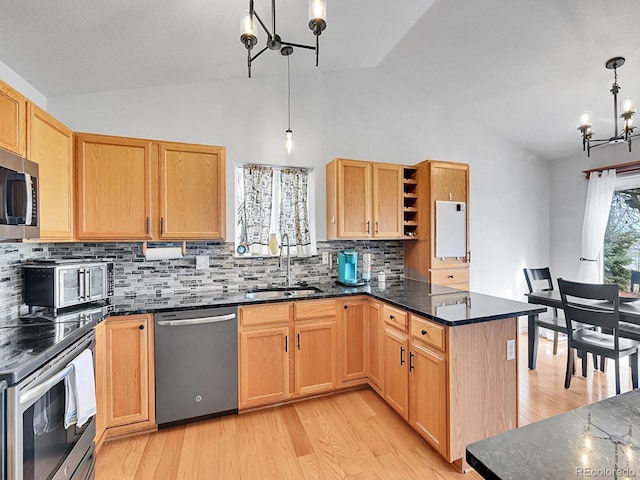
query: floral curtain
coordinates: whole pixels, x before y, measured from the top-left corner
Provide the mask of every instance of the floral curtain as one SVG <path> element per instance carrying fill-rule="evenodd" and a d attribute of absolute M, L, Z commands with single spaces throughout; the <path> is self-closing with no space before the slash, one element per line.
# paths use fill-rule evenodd
<path fill-rule="evenodd" d="M 241 242 L 246 245 L 250 253 L 267 255 L 269 251 L 268 247 L 273 196 L 273 167 L 261 165 L 243 165 L 243 176 L 244 202 L 240 205 L 238 215 L 242 219 L 241 230 Z"/>
<path fill-rule="evenodd" d="M 281 188 L 279 220 L 280 230 L 280 239 L 286 232 L 292 248 L 292 254 L 300 256 L 316 255 L 316 248 L 310 224 L 309 205 L 309 171 L 305 169 L 291 168 L 282 168 L 281 173 Z"/>

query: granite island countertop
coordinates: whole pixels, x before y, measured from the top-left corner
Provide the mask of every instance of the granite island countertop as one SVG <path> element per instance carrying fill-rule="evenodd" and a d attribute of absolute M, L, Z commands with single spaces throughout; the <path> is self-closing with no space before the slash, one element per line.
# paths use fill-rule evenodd
<path fill-rule="evenodd" d="M 508 480 L 551 480 L 585 478 L 634 478 L 640 476 L 640 390 L 634 390 L 620 395 L 471 444 L 467 446 L 467 461 L 485 479 Z"/>
<path fill-rule="evenodd" d="M 509 318 L 543 312 L 547 308 L 536 305 L 407 279 L 402 278 L 381 283 L 376 282 L 358 287 L 347 287 L 331 283 L 315 283 L 311 286 L 320 288 L 321 292 L 309 295 L 275 299 L 250 299 L 245 296 L 245 290 L 201 290 L 195 289 L 181 293 L 150 295 L 139 295 L 134 292 L 130 295 L 113 297 L 111 301 L 114 307 L 113 315 L 123 315 L 188 310 L 224 306 L 241 306 L 283 302 L 365 295 L 448 326 L 455 326 Z"/>

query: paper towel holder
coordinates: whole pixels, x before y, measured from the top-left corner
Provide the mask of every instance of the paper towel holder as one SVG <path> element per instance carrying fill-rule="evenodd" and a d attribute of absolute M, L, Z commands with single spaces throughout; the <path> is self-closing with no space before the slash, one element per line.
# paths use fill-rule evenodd
<path fill-rule="evenodd" d="M 146 258 L 147 252 L 147 246 L 148 242 L 147 241 L 143 241 L 145 242 L 142 242 L 142 253 Z M 186 256 L 186 241 L 182 241 L 181 244 L 181 248 L 182 256 Z"/>

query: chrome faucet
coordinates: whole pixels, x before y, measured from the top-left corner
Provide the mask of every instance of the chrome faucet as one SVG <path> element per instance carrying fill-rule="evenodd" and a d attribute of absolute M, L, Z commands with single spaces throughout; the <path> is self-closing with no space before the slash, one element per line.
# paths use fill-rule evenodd
<path fill-rule="evenodd" d="M 287 245 L 286 268 L 286 286 L 289 287 L 291 286 L 290 267 L 290 243 L 289 238 L 286 232 L 282 234 L 281 242 L 284 243 L 285 237 L 287 242 L 286 247 Z M 279 260 L 279 268 L 282 268 L 282 255 L 283 245 L 281 245 L 280 255 Z"/>

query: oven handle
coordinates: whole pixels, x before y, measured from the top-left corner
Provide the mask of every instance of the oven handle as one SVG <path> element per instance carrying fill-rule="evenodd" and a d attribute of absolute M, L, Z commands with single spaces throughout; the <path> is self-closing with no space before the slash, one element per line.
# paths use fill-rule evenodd
<path fill-rule="evenodd" d="M 59 382 L 69 375 L 73 369 L 73 365 L 69 365 L 49 379 L 31 389 L 26 391 L 21 395 L 19 400 L 21 405 L 27 404 L 30 401 L 43 395 Z"/>
<path fill-rule="evenodd" d="M 69 375 L 74 367 L 69 363 L 64 369 L 57 373 L 52 377 L 46 380 L 32 388 L 23 392 L 19 398 L 20 405 L 28 404 L 31 401 L 38 398 L 43 395 L 59 382 L 63 380 L 68 375 Z M 76 347 L 73 351 L 82 351 L 87 348 L 91 349 L 95 343 L 95 339 L 91 338 Z"/>
<path fill-rule="evenodd" d="M 158 326 L 176 326 L 197 325 L 204 324 L 221 322 L 236 319 L 236 313 L 232 313 L 230 314 L 222 315 L 218 316 L 197 318 L 192 319 L 176 320 L 159 320 L 156 322 Z"/>

